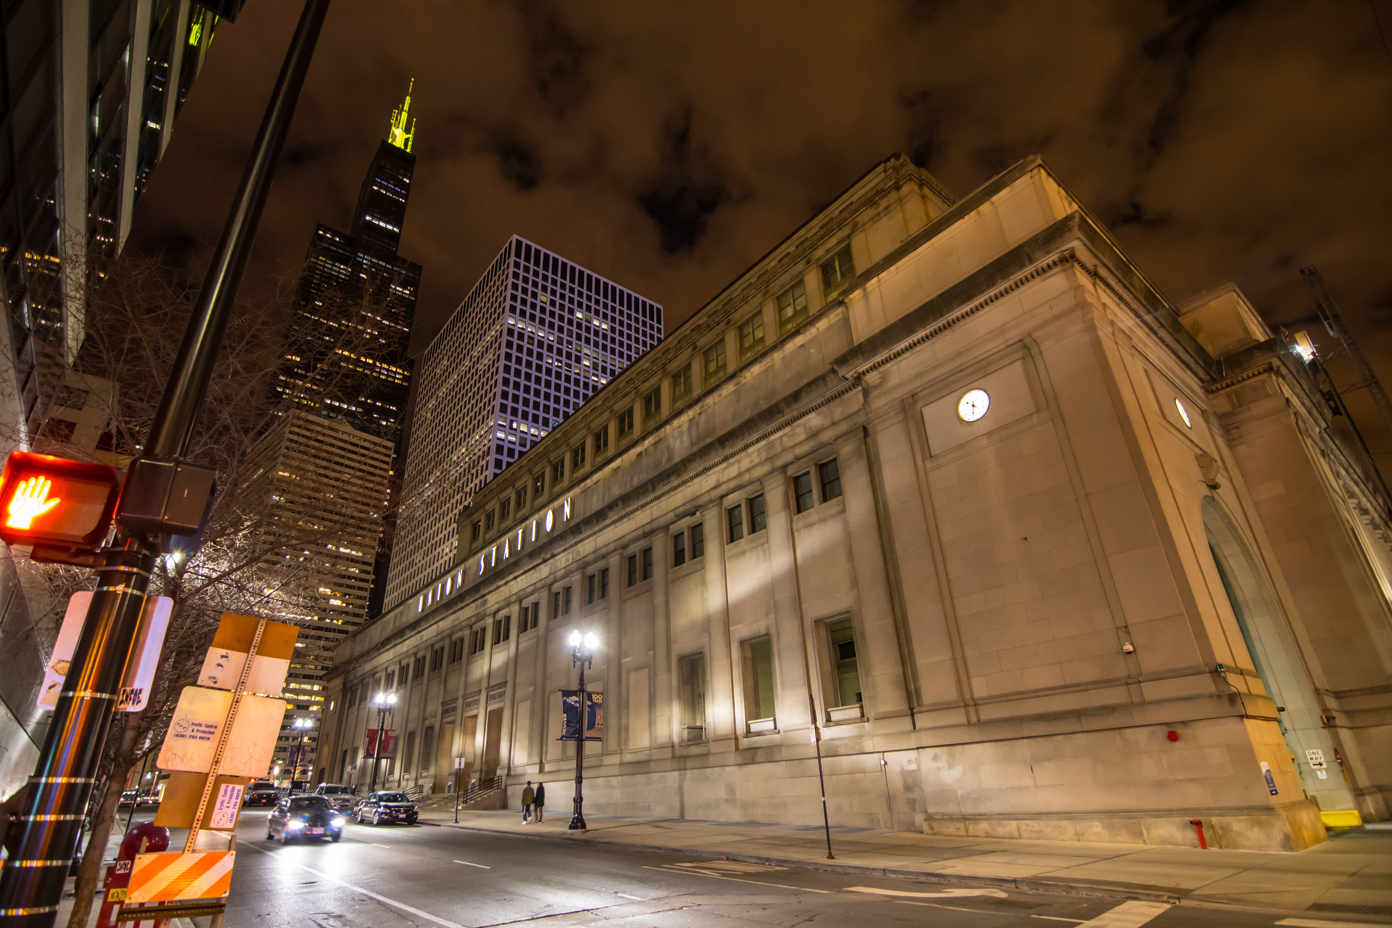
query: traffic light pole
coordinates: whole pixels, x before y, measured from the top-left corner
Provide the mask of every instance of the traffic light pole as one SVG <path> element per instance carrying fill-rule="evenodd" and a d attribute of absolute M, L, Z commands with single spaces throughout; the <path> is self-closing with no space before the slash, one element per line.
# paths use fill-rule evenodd
<path fill-rule="evenodd" d="M 118 531 L 118 546 L 105 552 L 97 584 L 15 831 L 7 843 L 9 858 L 0 876 L 0 928 L 52 928 L 80 834 L 82 821 L 96 778 L 124 672 L 133 646 L 154 562 L 160 552 L 157 539 Z M 273 175 L 330 1 L 307 0 L 169 379 L 144 452 L 152 460 L 175 461 L 186 455 Z"/>

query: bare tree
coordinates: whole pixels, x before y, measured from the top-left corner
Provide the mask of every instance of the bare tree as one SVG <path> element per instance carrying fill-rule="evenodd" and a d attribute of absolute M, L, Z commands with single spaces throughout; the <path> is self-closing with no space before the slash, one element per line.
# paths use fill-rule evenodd
<path fill-rule="evenodd" d="M 173 610 L 159 666 L 143 713 L 124 715 L 112 729 L 103 768 L 89 808 L 90 838 L 79 870 L 71 926 L 85 925 L 123 786 L 141 759 L 159 746 L 183 687 L 195 681 L 222 612 L 318 623 L 326 606 L 320 591 L 324 548 L 348 535 L 362 537 L 361 508 L 347 505 L 348 498 L 377 500 L 386 508 L 388 475 L 346 471 L 332 481 L 305 482 L 296 518 L 268 504 L 266 481 L 257 479 L 266 457 L 257 450 L 292 408 L 314 405 L 303 390 L 276 391 L 275 384 L 285 353 L 287 327 L 294 314 L 289 297 L 282 291 L 271 299 L 240 304 L 229 324 L 187 460 L 217 469 L 218 481 L 208 521 L 196 553 L 161 557 L 149 592 L 171 598 Z M 86 337 L 77 363 L 83 372 L 109 381 L 110 430 L 104 443 L 115 455 L 137 455 L 154 417 L 196 293 L 159 260 L 125 258 L 89 299 Z M 352 356 L 366 350 L 372 334 L 350 326 L 324 334 L 328 357 Z M 46 572 L 58 603 L 91 583 L 90 571 L 57 565 Z M 332 388 L 334 378 L 352 371 L 317 370 L 312 389 Z M 74 456 L 101 456 L 106 453 L 49 442 L 49 449 Z"/>

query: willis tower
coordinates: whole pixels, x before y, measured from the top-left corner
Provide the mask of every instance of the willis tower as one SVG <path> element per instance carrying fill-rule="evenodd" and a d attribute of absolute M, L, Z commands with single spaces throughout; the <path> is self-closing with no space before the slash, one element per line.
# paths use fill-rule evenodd
<path fill-rule="evenodd" d="M 281 406 L 299 413 L 338 419 L 358 431 L 391 443 L 393 476 L 399 476 L 404 462 L 407 411 L 412 367 L 408 351 L 422 268 L 398 253 L 416 158 L 411 152 L 416 128 L 409 114 L 413 82 L 402 106 L 393 111 L 388 137 L 382 141 L 364 179 L 348 234 L 319 223 L 310 245 L 295 300 L 295 313 L 274 387 Z M 379 613 L 385 580 L 395 499 L 388 499 L 383 531 L 375 555 L 372 590 L 366 610 L 369 617 Z"/>

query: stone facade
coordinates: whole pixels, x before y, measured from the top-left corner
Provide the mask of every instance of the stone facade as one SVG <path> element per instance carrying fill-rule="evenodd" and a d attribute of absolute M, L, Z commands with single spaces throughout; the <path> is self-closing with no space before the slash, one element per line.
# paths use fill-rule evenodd
<path fill-rule="evenodd" d="M 445 789 L 458 757 L 466 778 L 542 779 L 552 784 L 553 814 L 568 812 L 574 746 L 558 741 L 560 689 L 576 685 L 567 637 L 574 628 L 597 630 L 601 645 L 587 681 L 605 694 L 605 739 L 586 750 L 585 803 L 594 812 L 820 825 L 817 728 L 832 825 L 1193 846 L 1195 817 L 1218 847 L 1296 849 L 1324 840 L 1323 812 L 1387 817 L 1392 652 L 1386 495 L 1339 433 L 1303 362 L 1287 353 L 1232 287 L 1174 308 L 1037 158 L 1024 161 L 958 202 L 902 156 L 876 166 L 477 495 L 464 522 L 530 485 L 534 505 L 478 543 L 461 536 L 462 560 L 448 573 L 342 643 L 327 683 L 326 776 L 359 763 L 373 693 L 395 689 L 399 760 L 382 769 L 391 783 Z M 593 436 L 607 424 L 619 440 L 600 451 Z"/>

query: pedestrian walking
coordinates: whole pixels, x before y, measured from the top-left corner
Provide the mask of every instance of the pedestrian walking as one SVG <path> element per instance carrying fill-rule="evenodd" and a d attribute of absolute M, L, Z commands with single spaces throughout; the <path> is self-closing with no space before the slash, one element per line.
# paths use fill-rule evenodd
<path fill-rule="evenodd" d="M 534 823 L 540 823 L 542 819 L 543 815 L 544 800 L 545 796 L 544 783 L 539 781 L 536 786 L 534 793 L 534 800 L 533 804 L 534 814 Z"/>
<path fill-rule="evenodd" d="M 522 820 L 524 824 L 530 823 L 535 797 L 535 793 L 531 781 L 527 781 L 527 784 L 522 793 L 521 800 L 523 808 L 523 816 Z"/>

